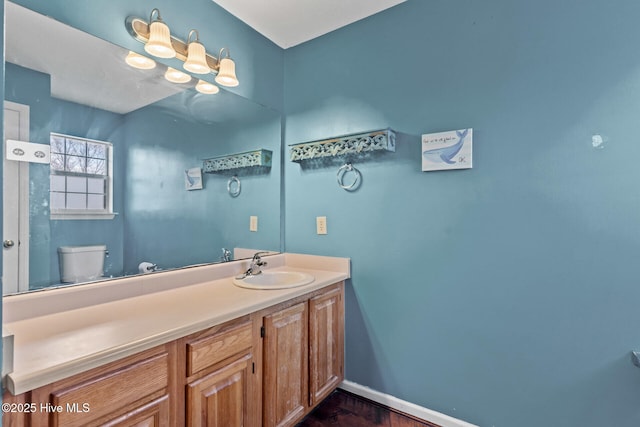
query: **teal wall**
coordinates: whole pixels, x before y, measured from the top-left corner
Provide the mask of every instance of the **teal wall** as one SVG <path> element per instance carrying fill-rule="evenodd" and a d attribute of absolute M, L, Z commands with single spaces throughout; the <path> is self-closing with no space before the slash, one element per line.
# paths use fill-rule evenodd
<path fill-rule="evenodd" d="M 359 191 L 349 193 L 336 186 L 336 167 L 306 167 L 286 162 L 286 251 L 352 257 L 352 278 L 347 288 L 346 379 L 482 426 L 637 426 L 640 422 L 640 371 L 630 364 L 629 351 L 640 346 L 640 331 L 636 320 L 640 298 L 636 267 L 640 246 L 639 136 L 636 130 L 640 111 L 640 3 L 634 0 L 515 1 L 412 0 L 285 52 L 285 94 L 286 140 L 289 144 L 389 126 L 399 132 L 397 152 L 355 163 L 364 177 Z M 421 173 L 420 134 L 473 127 L 474 131 L 474 169 Z M 315 235 L 315 216 L 327 216 L 328 236 Z M 591 138 L 595 132 L 605 137 L 604 149 L 593 148 Z"/>
<path fill-rule="evenodd" d="M 125 128 L 127 150 L 125 196 L 125 231 L 124 236 L 125 274 L 137 273 L 138 263 L 145 261 L 155 263 L 163 269 L 195 264 L 219 261 L 223 246 L 231 250 L 235 247 L 262 248 L 279 251 L 280 231 L 279 223 L 280 201 L 280 114 L 272 110 L 253 105 L 243 105 L 251 111 L 251 117 L 220 123 L 205 123 L 184 119 L 165 109 L 154 105 L 127 114 Z M 184 169 L 202 167 L 202 159 L 257 149 L 264 148 L 273 151 L 273 167 L 251 175 L 243 170 L 218 174 L 203 174 L 203 190 L 185 191 Z M 229 197 L 226 185 L 232 174 L 238 174 L 242 184 L 242 194 L 236 198 Z M 259 232 L 249 232 L 249 215 L 256 215 L 259 219 Z M 238 97 L 220 94 L 229 101 L 238 103 Z M 223 103 L 225 98 L 215 98 Z"/>

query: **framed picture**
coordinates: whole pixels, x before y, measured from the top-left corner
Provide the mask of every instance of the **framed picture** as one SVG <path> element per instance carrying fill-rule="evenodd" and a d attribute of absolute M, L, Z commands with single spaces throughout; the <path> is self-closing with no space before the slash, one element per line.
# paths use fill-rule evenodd
<path fill-rule="evenodd" d="M 186 190 L 197 190 L 203 188 L 202 181 L 202 172 L 200 168 L 193 168 L 185 170 L 185 186 Z"/>
<path fill-rule="evenodd" d="M 459 169 L 465 169 L 472 168 L 472 128 L 460 130 L 428 134 L 422 134 L 422 171 L 429 171 Z"/>

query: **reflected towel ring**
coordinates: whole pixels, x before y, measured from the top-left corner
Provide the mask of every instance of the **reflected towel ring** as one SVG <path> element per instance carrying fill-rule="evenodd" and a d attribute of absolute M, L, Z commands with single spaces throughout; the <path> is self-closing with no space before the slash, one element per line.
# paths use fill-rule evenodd
<path fill-rule="evenodd" d="M 227 184 L 227 190 L 231 197 L 238 197 L 241 191 L 241 185 L 240 181 L 237 176 L 234 175 L 232 178 L 230 178 Z"/>
<path fill-rule="evenodd" d="M 338 169 L 337 176 L 337 181 L 340 187 L 348 191 L 352 191 L 356 189 L 359 185 L 361 181 L 361 174 L 359 170 L 353 167 L 351 163 L 347 163 Z M 344 179 L 348 172 L 353 172 L 355 177 L 353 182 L 349 185 L 345 185 Z"/>

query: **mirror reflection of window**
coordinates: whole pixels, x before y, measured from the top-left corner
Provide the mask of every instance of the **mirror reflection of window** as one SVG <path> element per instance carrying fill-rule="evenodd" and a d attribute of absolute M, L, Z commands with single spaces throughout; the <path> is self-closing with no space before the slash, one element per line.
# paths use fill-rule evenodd
<path fill-rule="evenodd" d="M 56 214 L 73 213 L 81 212 L 85 214 L 96 213 L 102 214 L 111 212 L 112 200 L 110 168 L 112 160 L 112 144 L 104 141 L 98 141 L 52 133 L 50 140 L 51 144 L 50 183 L 50 200 L 51 212 Z"/>

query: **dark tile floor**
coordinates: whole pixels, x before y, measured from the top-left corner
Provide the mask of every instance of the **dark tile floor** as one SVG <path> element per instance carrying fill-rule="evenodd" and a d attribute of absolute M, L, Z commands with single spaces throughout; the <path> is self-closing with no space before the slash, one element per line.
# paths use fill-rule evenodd
<path fill-rule="evenodd" d="M 416 419 L 396 412 L 379 404 L 341 390 L 336 390 L 300 423 L 295 427 L 319 427 L 323 426 L 358 427 L 374 427 L 378 426 L 391 427 L 440 427 L 434 424 Z"/>

